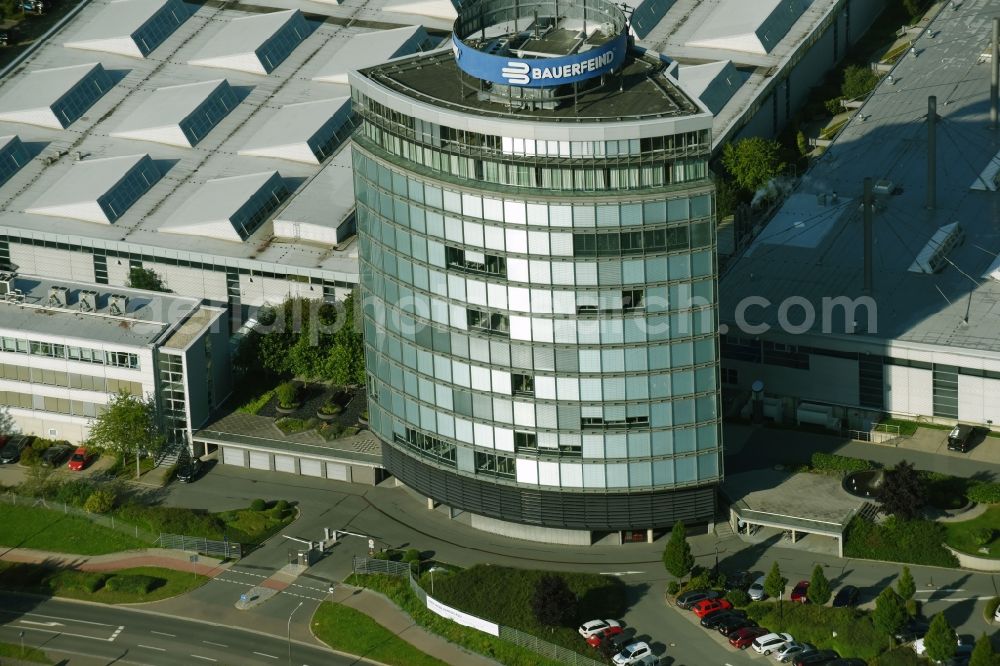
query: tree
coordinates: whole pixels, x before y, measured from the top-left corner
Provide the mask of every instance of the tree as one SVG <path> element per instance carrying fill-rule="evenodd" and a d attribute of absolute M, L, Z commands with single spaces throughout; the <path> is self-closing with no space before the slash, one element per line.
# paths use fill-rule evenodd
<path fill-rule="evenodd" d="M 942 612 L 938 613 L 932 619 L 924 640 L 927 657 L 937 663 L 947 662 L 955 655 L 957 648 L 957 635 Z"/>
<path fill-rule="evenodd" d="M 811 148 L 805 135 L 803 131 L 799 130 L 796 135 L 796 144 L 800 154 L 804 156 L 809 154 Z"/>
<path fill-rule="evenodd" d="M 809 586 L 807 590 L 807 596 L 810 602 L 820 605 L 826 604 L 829 600 L 831 596 L 831 589 L 830 584 L 824 573 L 822 566 L 817 564 L 813 570 Z"/>
<path fill-rule="evenodd" d="M 925 503 L 925 489 L 924 484 L 913 465 L 904 460 L 900 462 L 891 470 L 887 471 L 885 478 L 877 497 L 884 513 L 891 514 L 902 520 L 911 520 L 917 517 Z"/>
<path fill-rule="evenodd" d="M 135 455 L 137 478 L 140 474 L 139 465 L 139 455 L 144 452 L 156 452 L 162 445 L 164 440 L 159 430 L 155 402 L 151 396 L 144 399 L 133 395 L 123 390 L 112 396 L 105 410 L 91 422 L 89 440 L 91 444 L 97 448 L 115 453 L 123 458 Z"/>
<path fill-rule="evenodd" d="M 773 598 L 779 598 L 783 595 L 788 579 L 782 577 L 778 563 L 774 562 L 764 582 L 764 590 L 767 595 Z"/>
<path fill-rule="evenodd" d="M 575 623 L 577 608 L 577 597 L 569 588 L 564 578 L 557 575 L 545 575 L 537 581 L 532 602 L 533 611 L 538 622 L 553 629 L 560 626 L 569 626 Z"/>
<path fill-rule="evenodd" d="M 759 137 L 750 137 L 725 145 L 722 158 L 723 164 L 739 186 L 744 190 L 752 193 L 757 191 L 778 175 L 786 167 L 780 157 L 781 146 L 779 142 Z"/>
<path fill-rule="evenodd" d="M 0 405 L 0 435 L 5 435 L 16 434 L 19 430 L 14 422 L 13 418 L 10 415 L 8 407 L 5 405 Z"/>
<path fill-rule="evenodd" d="M 874 626 L 883 633 L 889 636 L 893 635 L 904 625 L 908 618 L 903 601 L 891 587 L 886 587 L 875 600 L 875 608 L 871 615 Z"/>
<path fill-rule="evenodd" d="M 968 666 L 996 666 L 997 661 L 993 647 L 990 638 L 984 633 L 976 643 L 971 656 Z"/>
<path fill-rule="evenodd" d="M 916 590 L 916 585 L 908 566 L 904 566 L 898 579 L 896 585 L 896 590 L 898 594 L 905 603 L 914 597 Z"/>
<path fill-rule="evenodd" d="M 683 521 L 677 521 L 670 533 L 670 537 L 663 553 L 663 559 L 664 565 L 668 572 L 677 578 L 682 578 L 690 573 L 694 565 L 694 558 L 686 538 L 686 530 Z"/>
<path fill-rule="evenodd" d="M 878 85 L 878 76 L 869 68 L 856 65 L 850 65 L 844 71 L 844 76 L 841 88 L 842 95 L 849 100 L 865 97 L 869 93 Z"/>
<path fill-rule="evenodd" d="M 159 275 L 152 270 L 139 267 L 132 267 L 129 272 L 127 284 L 129 288 L 160 292 L 167 292 L 169 291 L 163 283 Z"/>

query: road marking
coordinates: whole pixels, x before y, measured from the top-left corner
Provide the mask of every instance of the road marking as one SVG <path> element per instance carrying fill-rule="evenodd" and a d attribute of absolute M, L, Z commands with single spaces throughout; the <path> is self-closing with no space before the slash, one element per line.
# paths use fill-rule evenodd
<path fill-rule="evenodd" d="M 228 645 L 210 641 L 204 640 L 203 639 L 203 643 L 219 647 L 228 648 Z"/>
<path fill-rule="evenodd" d="M 633 575 L 643 574 L 646 572 L 640 571 L 624 571 L 622 572 L 600 572 L 599 576 L 600 575 L 609 575 L 616 576 Z"/>
<path fill-rule="evenodd" d="M 113 642 L 117 637 L 117 633 L 108 638 L 97 637 L 73 633 L 57 630 L 48 629 L 44 628 L 27 626 L 24 630 L 37 631 L 58 635 L 74 637 L 91 640 L 95 640 L 105 642 Z"/>
<path fill-rule="evenodd" d="M 0 613 L 11 615 L 23 615 L 33 617 L 39 617 L 51 620 L 64 620 L 67 622 L 74 622 L 88 625 L 110 627 L 115 626 L 110 624 L 97 622 L 88 621 L 71 618 L 67 618 L 34 613 L 22 613 L 14 611 L 0 609 Z"/>
<path fill-rule="evenodd" d="M 124 625 L 122 625 L 117 628 L 115 632 L 114 631 L 111 637 L 110 636 L 109 642 L 113 642 L 121 633 L 124 629 Z"/>
<path fill-rule="evenodd" d="M 941 592 L 963 592 L 967 590 L 960 588 L 940 588 L 936 589 L 922 590 L 917 590 L 916 593 L 921 594 L 919 593 L 928 594 L 933 594 Z"/>
<path fill-rule="evenodd" d="M 39 626 L 52 627 L 61 626 L 65 626 L 64 624 L 57 622 L 52 621 L 46 622 L 39 622 L 28 620 L 20 620 L 21 624 L 26 624 Z"/>
<path fill-rule="evenodd" d="M 937 601 L 958 602 L 971 600 L 976 601 L 988 600 L 994 598 L 993 596 L 975 596 L 971 597 L 948 597 L 947 599 L 933 600 L 928 600 L 923 603 L 933 603 Z"/>
<path fill-rule="evenodd" d="M 194 654 L 192 654 L 189 656 L 196 658 L 207 661 L 216 662 L 217 662 L 217 660 L 213 658 L 203 656 Z"/>
<path fill-rule="evenodd" d="M 144 648 L 148 649 L 162 652 L 166 652 L 166 649 L 158 647 L 145 645 L 143 644 L 138 644 L 138 647 Z"/>
<path fill-rule="evenodd" d="M 278 657 L 276 656 L 265 653 L 255 651 L 252 653 L 260 656 L 264 656 L 273 659 L 278 659 Z"/>
<path fill-rule="evenodd" d="M 156 631 L 151 629 L 150 633 L 169 637 L 176 637 L 176 635 L 164 632 Z"/>

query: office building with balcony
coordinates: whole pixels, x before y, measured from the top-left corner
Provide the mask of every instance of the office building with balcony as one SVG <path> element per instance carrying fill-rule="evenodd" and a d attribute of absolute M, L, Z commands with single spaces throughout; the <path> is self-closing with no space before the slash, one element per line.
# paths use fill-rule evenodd
<path fill-rule="evenodd" d="M 708 170 L 713 114 L 681 88 L 661 56 L 634 48 L 621 9 L 603 0 L 589 0 L 570 6 L 549 2 L 473 2 L 457 18 L 451 47 L 350 73 L 354 109 L 363 122 L 353 149 L 371 427 L 381 440 L 384 466 L 406 486 L 466 516 L 474 527 L 520 538 L 583 544 L 610 532 L 645 540 L 679 520 L 703 524 L 713 519 L 722 464 L 719 410 L 713 185 Z"/>

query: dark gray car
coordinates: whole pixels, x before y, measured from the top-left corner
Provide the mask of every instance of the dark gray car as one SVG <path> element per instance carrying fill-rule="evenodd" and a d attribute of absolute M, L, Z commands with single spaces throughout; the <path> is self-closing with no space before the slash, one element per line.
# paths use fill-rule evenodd
<path fill-rule="evenodd" d="M 676 602 L 678 607 L 686 610 L 691 608 L 694 604 L 707 599 L 715 599 L 721 596 L 720 592 L 713 590 L 692 590 L 679 595 Z"/>

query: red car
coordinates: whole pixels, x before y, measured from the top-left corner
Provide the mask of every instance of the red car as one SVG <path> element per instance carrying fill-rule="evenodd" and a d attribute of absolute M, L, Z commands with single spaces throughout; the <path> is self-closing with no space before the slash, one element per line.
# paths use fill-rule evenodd
<path fill-rule="evenodd" d="M 623 632 L 623 628 L 620 626 L 613 625 L 607 627 L 602 630 L 588 636 L 586 640 L 587 644 L 594 648 L 598 648 L 603 641 L 614 636 L 619 635 Z"/>
<path fill-rule="evenodd" d="M 793 589 L 790 598 L 791 601 L 801 603 L 808 603 L 809 601 L 807 594 L 808 589 L 810 585 L 810 581 L 803 580 L 797 583 Z"/>
<path fill-rule="evenodd" d="M 713 613 L 731 609 L 732 605 L 727 599 L 707 599 L 695 604 L 692 608 L 694 613 L 698 618 L 702 618 Z"/>
<path fill-rule="evenodd" d="M 728 636 L 730 645 L 739 649 L 746 649 L 751 645 L 754 639 L 764 635 L 770 633 L 768 629 L 761 627 L 747 627 L 737 630 Z"/>
<path fill-rule="evenodd" d="M 93 460 L 94 454 L 85 447 L 79 447 L 74 452 L 70 458 L 67 467 L 73 471 L 80 471 L 86 468 Z"/>

